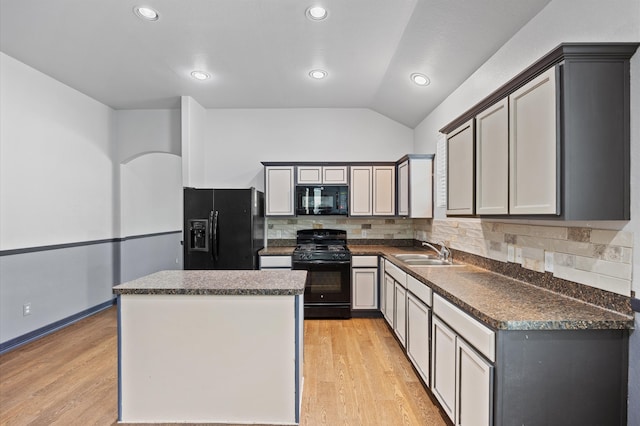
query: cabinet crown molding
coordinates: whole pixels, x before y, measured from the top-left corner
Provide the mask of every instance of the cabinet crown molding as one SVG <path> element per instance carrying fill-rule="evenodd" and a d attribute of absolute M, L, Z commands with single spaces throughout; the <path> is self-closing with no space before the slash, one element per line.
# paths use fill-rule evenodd
<path fill-rule="evenodd" d="M 636 51 L 640 43 L 632 42 L 628 43 L 562 43 L 536 62 L 461 115 L 439 130 L 442 134 L 448 134 L 490 106 L 513 92 L 548 69 L 563 61 L 582 60 L 614 61 L 629 60 Z"/>

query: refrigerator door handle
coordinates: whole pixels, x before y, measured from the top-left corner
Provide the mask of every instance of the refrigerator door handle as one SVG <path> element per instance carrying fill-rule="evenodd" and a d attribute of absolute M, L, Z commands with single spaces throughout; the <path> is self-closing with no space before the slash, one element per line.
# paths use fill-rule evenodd
<path fill-rule="evenodd" d="M 216 263 L 219 257 L 218 254 L 219 250 L 218 241 L 218 221 L 219 211 L 211 211 L 210 216 L 212 218 L 211 223 L 211 238 L 212 254 L 212 258 Z"/>

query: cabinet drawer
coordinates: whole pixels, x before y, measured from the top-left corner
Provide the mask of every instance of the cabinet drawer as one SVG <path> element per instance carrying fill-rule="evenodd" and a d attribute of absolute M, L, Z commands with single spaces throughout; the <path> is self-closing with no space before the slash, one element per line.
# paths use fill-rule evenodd
<path fill-rule="evenodd" d="M 385 273 L 389 275 L 395 279 L 399 283 L 406 288 L 407 284 L 407 274 L 398 267 L 390 262 L 385 260 Z"/>
<path fill-rule="evenodd" d="M 377 267 L 378 265 L 378 257 L 376 256 L 353 256 L 352 259 L 352 267 L 356 268 L 359 267 Z"/>
<path fill-rule="evenodd" d="M 260 256 L 260 269 L 271 268 L 291 268 L 292 264 L 291 261 L 291 256 Z"/>
<path fill-rule="evenodd" d="M 472 345 L 480 352 L 491 361 L 495 363 L 495 333 L 490 329 L 479 322 L 440 296 L 436 294 L 433 299 L 433 312 L 455 330 L 461 337 Z"/>
<path fill-rule="evenodd" d="M 409 291 L 412 293 L 424 303 L 431 308 L 432 305 L 432 292 L 431 288 L 426 285 L 415 278 L 413 276 L 407 275 L 407 283 Z"/>

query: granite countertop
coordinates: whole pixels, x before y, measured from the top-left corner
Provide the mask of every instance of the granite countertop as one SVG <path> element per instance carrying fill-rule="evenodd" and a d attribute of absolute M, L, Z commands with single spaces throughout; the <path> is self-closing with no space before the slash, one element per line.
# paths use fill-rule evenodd
<path fill-rule="evenodd" d="M 470 265 L 417 267 L 408 265 L 392 255 L 403 253 L 433 253 L 432 251 L 414 247 L 396 247 L 380 245 L 355 245 L 349 244 L 352 255 L 376 255 L 384 257 L 410 275 L 429 286 L 435 292 L 494 329 L 501 330 L 628 329 L 633 328 L 633 317 L 571 298 L 525 282 Z M 274 255 L 276 251 L 281 255 L 291 254 L 293 247 L 275 247 L 269 249 L 269 254 L 260 252 L 261 255 Z"/>
<path fill-rule="evenodd" d="M 307 271 L 267 270 L 269 271 L 247 270 L 168 270 L 159 272 L 113 287 L 114 294 L 169 294 L 192 295 L 300 295 L 304 293 Z"/>
<path fill-rule="evenodd" d="M 294 246 L 284 246 L 280 247 L 276 246 L 274 247 L 265 247 L 259 251 L 259 255 L 264 256 L 277 256 L 281 255 L 287 256 L 292 254 L 295 248 Z"/>

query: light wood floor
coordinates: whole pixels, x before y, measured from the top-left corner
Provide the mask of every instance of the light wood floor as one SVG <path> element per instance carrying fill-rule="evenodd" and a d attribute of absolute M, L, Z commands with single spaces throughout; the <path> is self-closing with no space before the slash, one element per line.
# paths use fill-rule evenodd
<path fill-rule="evenodd" d="M 441 413 L 431 400 L 391 333 L 382 319 L 353 319 L 349 320 L 305 320 L 304 387 L 301 426 L 327 425 L 385 425 L 447 425 Z M 0 356 L 0 425 L 114 425 L 117 421 L 117 356 L 116 311 L 115 306 L 50 335 Z"/>

